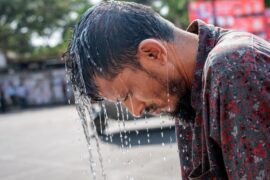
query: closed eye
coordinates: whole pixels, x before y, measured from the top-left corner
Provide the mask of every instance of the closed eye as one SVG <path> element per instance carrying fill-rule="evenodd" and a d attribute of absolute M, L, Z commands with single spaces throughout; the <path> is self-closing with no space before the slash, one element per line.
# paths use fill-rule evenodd
<path fill-rule="evenodd" d="M 129 91 L 124 98 L 123 101 L 124 103 L 127 99 L 128 101 L 128 98 L 132 96 L 132 92 Z"/>
<path fill-rule="evenodd" d="M 122 103 L 120 102 L 125 102 L 128 98 L 129 97 L 129 93 L 128 93 L 124 96 L 122 96 L 116 100 L 117 102 Z M 122 97 L 123 97 L 123 98 L 122 99 Z"/>
<path fill-rule="evenodd" d="M 128 99 L 129 95 L 128 93 L 123 100 L 124 103 L 127 99 Z"/>

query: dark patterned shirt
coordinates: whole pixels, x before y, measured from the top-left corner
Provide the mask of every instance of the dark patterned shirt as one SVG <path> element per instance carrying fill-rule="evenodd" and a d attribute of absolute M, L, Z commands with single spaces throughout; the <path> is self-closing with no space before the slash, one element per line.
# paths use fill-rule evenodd
<path fill-rule="evenodd" d="M 197 20 L 189 26 L 188 31 L 199 35 L 199 45 L 197 57 L 197 63 L 194 75 L 194 80 L 191 92 L 191 104 L 196 112 L 196 116 L 192 123 L 185 125 L 180 124 L 181 121 L 176 121 L 176 132 L 178 143 L 182 176 L 182 180 L 189 179 L 241 179 L 245 180 L 262 179 L 270 179 L 270 44 L 254 35 L 244 32 L 228 30 L 208 25 L 201 21 Z"/>

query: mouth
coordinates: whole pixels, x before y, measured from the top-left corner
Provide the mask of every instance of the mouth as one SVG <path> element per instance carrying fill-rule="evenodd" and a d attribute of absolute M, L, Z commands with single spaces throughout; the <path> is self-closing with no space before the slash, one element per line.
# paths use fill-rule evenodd
<path fill-rule="evenodd" d="M 153 115 L 158 115 L 162 112 L 161 111 L 160 109 L 155 109 L 157 110 L 151 110 L 149 113 Z"/>
<path fill-rule="evenodd" d="M 173 110 L 168 106 L 159 106 L 155 104 L 153 104 L 148 106 L 144 109 L 145 114 L 146 113 L 148 113 L 152 115 L 157 115 L 169 113 Z"/>
<path fill-rule="evenodd" d="M 144 111 L 147 113 L 154 115 L 159 114 L 160 110 L 159 109 L 156 105 L 151 105 L 147 107 L 146 107 Z"/>

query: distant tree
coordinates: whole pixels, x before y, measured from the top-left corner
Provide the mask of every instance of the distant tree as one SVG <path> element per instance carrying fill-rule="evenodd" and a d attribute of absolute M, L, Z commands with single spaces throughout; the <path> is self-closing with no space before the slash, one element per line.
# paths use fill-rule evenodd
<path fill-rule="evenodd" d="M 39 36 L 48 37 L 55 31 L 61 31 L 63 36 L 67 36 L 67 27 L 71 25 L 75 19 L 76 13 L 83 11 L 91 5 L 87 0 L 27 0 L 0 0 L 0 51 L 6 55 L 8 60 L 12 57 L 7 56 L 8 52 L 11 52 L 16 55 L 14 59 L 19 59 L 32 58 L 34 54 L 38 52 L 40 48 L 44 54 L 39 54 L 39 56 L 46 56 L 46 53 L 50 52 L 50 47 L 43 46 L 41 47 L 34 47 L 31 43 L 31 37 L 35 34 Z M 57 53 L 57 47 L 51 52 Z"/>
<path fill-rule="evenodd" d="M 172 22 L 177 26 L 184 29 L 188 26 L 189 22 L 188 17 L 188 0 L 167 0 L 169 1 L 163 0 L 162 3 L 163 3 L 163 7 L 166 6 L 168 7 L 168 14 L 164 16 Z"/>
<path fill-rule="evenodd" d="M 265 0 L 265 4 L 267 8 L 268 7 L 269 9 L 270 5 L 270 1 L 269 0 Z"/>
<path fill-rule="evenodd" d="M 143 4 L 152 6 L 156 11 L 160 12 L 162 16 L 163 16 L 172 22 L 177 26 L 182 28 L 186 28 L 188 24 L 188 0 L 122 0 L 125 1 L 131 1 Z M 165 14 L 161 13 L 164 8 L 168 8 L 168 12 Z"/>

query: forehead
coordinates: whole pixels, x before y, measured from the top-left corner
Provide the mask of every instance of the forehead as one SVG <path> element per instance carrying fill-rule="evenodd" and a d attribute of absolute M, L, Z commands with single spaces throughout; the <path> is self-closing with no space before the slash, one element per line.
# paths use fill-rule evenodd
<path fill-rule="evenodd" d="M 126 91 L 128 91 L 129 86 L 129 82 L 128 79 L 129 79 L 131 74 L 130 73 L 128 70 L 123 70 L 123 72 L 119 73 L 116 77 L 111 80 L 108 80 L 102 77 L 97 76 L 95 79 L 95 82 L 98 87 L 100 96 L 101 96 L 106 99 L 112 101 L 117 101 L 119 97 L 123 95 Z"/>

